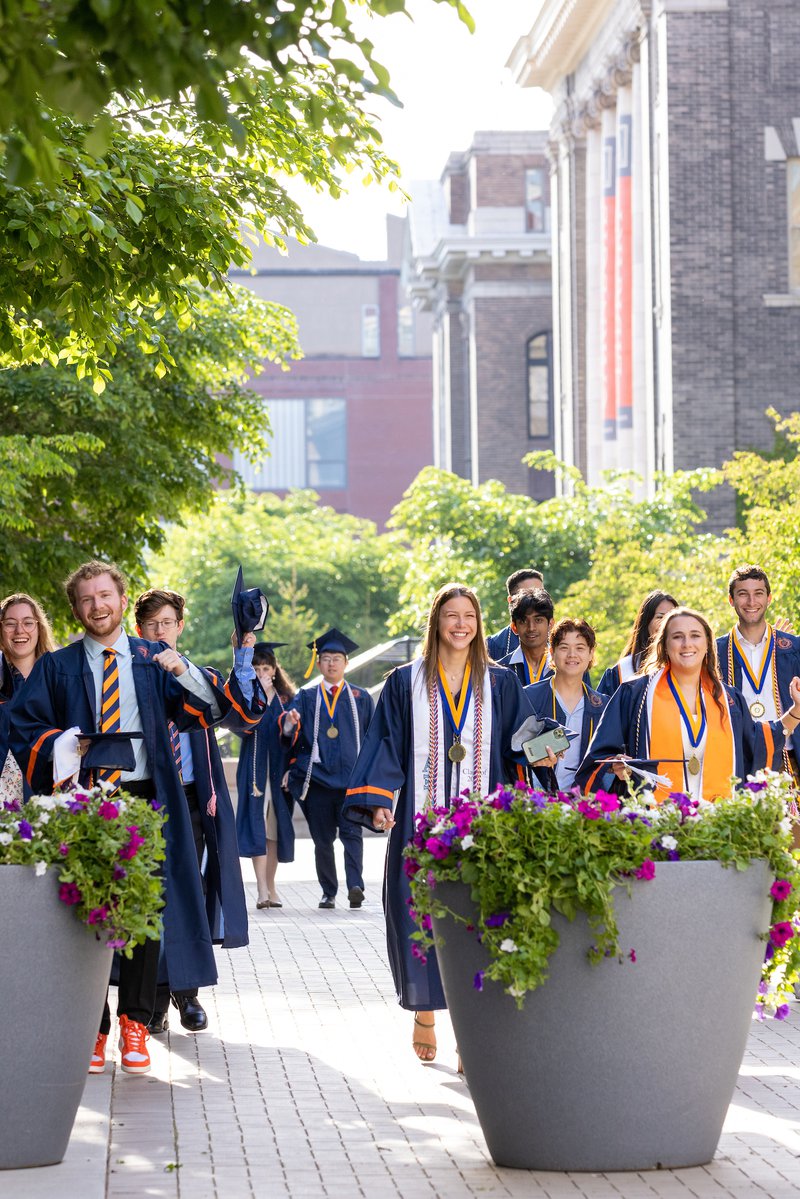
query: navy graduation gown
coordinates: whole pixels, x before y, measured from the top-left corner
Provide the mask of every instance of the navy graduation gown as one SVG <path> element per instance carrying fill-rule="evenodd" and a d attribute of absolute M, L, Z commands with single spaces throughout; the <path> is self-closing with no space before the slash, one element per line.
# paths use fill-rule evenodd
<path fill-rule="evenodd" d="M 646 693 L 650 675 L 623 682 L 610 698 L 585 756 L 576 773 L 575 782 L 585 792 L 609 789 L 616 780 L 613 771 L 600 764 L 607 758 L 625 754 L 635 759 L 648 760 L 650 739 L 646 703 Z M 782 722 L 754 722 L 741 692 L 724 684 L 732 724 L 735 755 L 735 771 L 738 778 L 743 779 L 758 770 L 766 768 L 780 770 L 785 737 Z"/>
<path fill-rule="evenodd" d="M 286 707 L 276 692 L 269 705 L 259 683 L 256 690 L 262 708 L 253 707 L 258 721 L 245 727 L 232 727 L 242 738 L 237 771 L 237 787 L 238 795 L 236 826 L 240 857 L 263 856 L 267 851 L 266 823 L 264 817 L 264 794 L 268 777 L 277 824 L 278 862 L 290 862 L 294 860 L 295 835 L 292 817 L 292 802 L 281 788 L 281 782 L 288 765 L 288 751 L 281 741 L 279 718 Z"/>
<path fill-rule="evenodd" d="M 524 687 L 524 692 L 536 715 L 556 722 L 564 728 L 567 723 L 567 715 L 558 700 L 555 690 L 555 676 L 549 679 Z M 579 747 L 580 757 L 583 758 L 609 698 L 586 686 Z M 548 767 L 546 773 L 548 790 L 554 792 L 558 790 L 555 771 Z"/>
<path fill-rule="evenodd" d="M 505 628 L 494 634 L 489 636 L 486 640 L 487 652 L 492 660 L 499 663 L 519 646 L 519 639 L 509 623 Z"/>
<path fill-rule="evenodd" d="M 311 776 L 313 782 L 333 790 L 345 790 L 357 758 L 355 730 L 349 697 L 343 690 L 337 701 L 331 721 L 324 698 L 321 699 L 318 739 L 319 762 L 314 763 Z M 286 708 L 300 713 L 300 725 L 293 740 L 283 736 L 282 741 L 285 748 L 292 747 L 294 759 L 289 776 L 289 789 L 294 799 L 300 799 L 311 755 L 317 687 L 301 689 Z M 375 709 L 373 699 L 365 689 L 351 686 L 355 702 L 362 746 Z M 331 738 L 326 733 L 333 724 L 338 731 L 338 736 Z"/>
<path fill-rule="evenodd" d="M 611 697 L 621 684 L 623 680 L 622 669 L 622 661 L 628 662 L 631 658 L 625 658 L 605 670 L 597 686 L 596 691 L 603 695 Z M 642 655 L 637 655 L 637 669 Z"/>
<path fill-rule="evenodd" d="M 396 824 L 389 837 L 383 894 L 389 959 L 399 1002 L 405 1009 L 421 1011 L 447 1007 L 435 953 L 429 949 L 426 964 L 421 963 L 411 954 L 411 936 L 417 927 L 408 912 L 409 886 L 402 868 L 404 848 L 413 836 L 415 811 L 411 682 L 412 663 L 396 668 L 387 679 L 351 778 L 345 802 L 344 815 L 372 830 L 372 810 L 377 807 L 392 808 L 393 792 L 399 792 L 394 813 Z M 490 666 L 493 720 L 489 772 L 489 789 L 515 779 L 518 756 L 511 751 L 511 737 L 531 712 L 516 675 L 498 666 Z M 445 767 L 453 768 L 445 758 Z"/>
<path fill-rule="evenodd" d="M 10 711 L 10 702 L 14 695 L 22 689 L 27 681 L 16 668 L 11 666 L 2 653 L 0 653 L 0 772 L 2 772 L 8 753 L 11 748 L 10 739 L 11 726 Z M 23 769 L 23 799 L 27 800 L 32 793 L 29 783 L 25 778 Z"/>
<path fill-rule="evenodd" d="M 794 705 L 789 691 L 789 684 L 794 676 L 800 674 L 800 637 L 784 632 L 776 632 L 775 637 L 775 650 L 774 667 L 777 673 L 778 690 L 783 711 L 786 711 Z M 742 684 L 742 667 L 738 657 L 734 654 L 734 677 L 730 678 L 729 663 L 729 650 L 731 633 L 718 638 L 716 642 L 721 674 L 724 682 L 741 690 Z M 764 687 L 772 687 L 771 682 L 767 682 Z"/>
<path fill-rule="evenodd" d="M 523 687 L 534 685 L 529 680 L 526 660 L 521 660 L 515 661 L 511 661 L 515 651 L 513 651 L 497 663 L 514 672 Z M 540 677 L 539 682 L 546 680 L 553 675 L 553 671 L 552 664 L 548 661 L 544 666 Z"/>
<path fill-rule="evenodd" d="M 166 806 L 164 879 L 165 897 L 163 943 L 171 989 L 181 992 L 216 984 L 217 974 L 200 875 L 196 867 L 196 856 L 190 815 L 170 743 L 168 720 L 172 720 L 180 731 L 209 727 L 212 721 L 210 708 L 152 661 L 152 655 L 168 647 L 163 643 L 155 643 L 131 636 L 132 669 L 147 756 L 157 797 Z M 66 729 L 76 725 L 85 733 L 96 732 L 94 680 L 81 640 L 44 655 L 36 662 L 25 687 L 11 701 L 11 745 L 34 792 L 48 794 L 53 792 L 52 761 L 53 742 Z M 216 675 L 206 672 L 223 714 L 231 705 Z M 88 772 L 80 772 L 80 785 L 89 785 Z"/>

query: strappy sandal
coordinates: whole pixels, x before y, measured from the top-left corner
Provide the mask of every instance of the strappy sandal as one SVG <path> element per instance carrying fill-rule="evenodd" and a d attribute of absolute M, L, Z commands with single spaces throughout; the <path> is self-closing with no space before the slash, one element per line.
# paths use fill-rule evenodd
<path fill-rule="evenodd" d="M 437 1047 L 427 1042 L 412 1040 L 412 1046 L 419 1060 L 426 1064 L 434 1061 L 436 1054 Z M 418 1014 L 414 1013 L 414 1025 L 424 1028 L 435 1028 L 435 1021 L 427 1024 L 418 1019 Z M 424 1057 L 419 1051 L 424 1050 Z"/>

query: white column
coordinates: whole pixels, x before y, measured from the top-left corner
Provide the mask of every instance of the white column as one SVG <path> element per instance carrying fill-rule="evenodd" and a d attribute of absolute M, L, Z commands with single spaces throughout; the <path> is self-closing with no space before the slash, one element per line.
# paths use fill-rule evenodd
<path fill-rule="evenodd" d="M 601 305 L 603 400 L 603 469 L 613 469 L 617 467 L 616 353 L 615 316 L 616 212 L 616 118 L 614 109 L 604 108 L 602 114 L 601 128 L 603 161 L 602 238 L 602 259 L 600 279 Z"/>
<path fill-rule="evenodd" d="M 603 465 L 603 414 L 601 284 L 602 258 L 602 137 L 599 126 L 586 131 L 586 276 L 587 284 L 586 307 L 586 439 L 587 481 L 592 487 L 600 484 Z"/>
<path fill-rule="evenodd" d="M 571 143 L 566 137 L 559 141 L 559 189 L 560 193 L 559 228 L 559 285 L 560 373 L 557 394 L 560 398 L 562 457 L 570 466 L 575 464 L 574 412 L 575 400 L 574 373 L 574 348 L 576 332 L 574 325 L 573 294 L 574 272 L 572 258 L 572 228 L 575 217 L 572 208 L 572 172 Z"/>
<path fill-rule="evenodd" d="M 632 106 L 632 90 L 628 85 L 618 89 L 616 114 L 615 287 L 615 363 L 617 426 L 617 459 L 619 467 L 628 468 L 632 465 L 633 441 L 633 345 L 632 309 L 633 275 L 632 190 L 635 185 L 633 174 L 632 142 L 634 121 Z"/>
<path fill-rule="evenodd" d="M 652 244 L 653 232 L 651 190 L 649 59 L 649 39 L 645 36 L 640 44 L 639 62 L 634 65 L 632 79 L 634 123 L 633 156 L 633 251 L 633 465 L 643 479 L 643 486 L 637 494 L 639 499 L 653 494 L 655 459 L 655 408 L 654 383 Z"/>

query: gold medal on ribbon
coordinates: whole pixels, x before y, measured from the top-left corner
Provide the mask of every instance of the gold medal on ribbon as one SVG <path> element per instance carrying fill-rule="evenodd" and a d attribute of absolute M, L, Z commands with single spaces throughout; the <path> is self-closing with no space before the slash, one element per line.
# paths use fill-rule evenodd
<path fill-rule="evenodd" d="M 339 735 L 339 730 L 334 726 L 330 726 L 326 731 L 327 737 L 331 739 L 336 739 Z"/>
<path fill-rule="evenodd" d="M 765 715 L 766 709 L 764 704 L 758 700 L 754 700 L 749 706 L 749 710 L 752 717 L 757 720 L 761 719 Z"/>
<path fill-rule="evenodd" d="M 697 776 L 701 770 L 701 763 L 700 759 L 696 754 L 692 754 L 688 761 L 688 772 L 693 776 Z"/>
<path fill-rule="evenodd" d="M 467 752 L 465 746 L 459 741 L 455 741 L 448 750 L 448 757 L 451 762 L 456 763 L 462 762 L 466 757 Z"/>

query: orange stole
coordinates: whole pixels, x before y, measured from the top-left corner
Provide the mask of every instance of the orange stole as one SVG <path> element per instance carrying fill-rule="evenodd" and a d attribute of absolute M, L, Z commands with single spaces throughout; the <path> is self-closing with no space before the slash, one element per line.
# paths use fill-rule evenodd
<path fill-rule="evenodd" d="M 654 794 L 658 801 L 665 801 L 671 791 L 683 792 L 685 788 L 683 766 L 678 762 L 660 761 L 664 759 L 684 758 L 681 714 L 668 685 L 668 674 L 666 669 L 656 685 L 653 699 L 650 735 L 649 758 L 659 761 L 659 773 L 671 779 L 670 788 L 659 786 Z M 727 703 L 724 716 L 720 713 L 705 675 L 701 679 L 707 721 L 702 780 L 702 794 L 704 799 L 711 800 L 729 795 L 732 790 L 730 781 L 734 762 L 733 732 Z"/>

